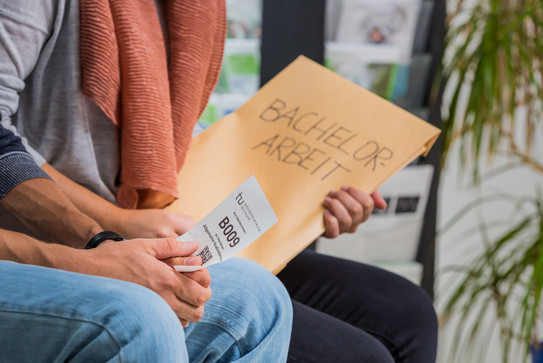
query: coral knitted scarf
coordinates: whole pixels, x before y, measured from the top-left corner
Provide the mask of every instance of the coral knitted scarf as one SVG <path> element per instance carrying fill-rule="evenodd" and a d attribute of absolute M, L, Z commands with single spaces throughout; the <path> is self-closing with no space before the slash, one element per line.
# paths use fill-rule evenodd
<path fill-rule="evenodd" d="M 80 14 L 81 18 L 80 43 L 82 92 L 95 102 L 120 130 L 120 154 L 121 160 L 120 185 L 117 195 L 117 201 L 123 208 L 135 208 L 138 204 L 138 191 L 149 189 L 178 197 L 176 175 L 181 168 L 190 142 L 194 125 L 203 111 L 218 79 L 222 59 L 226 29 L 226 12 L 224 0 L 167 0 L 166 8 L 169 55 L 168 59 L 165 43 L 154 0 L 80 0 Z"/>

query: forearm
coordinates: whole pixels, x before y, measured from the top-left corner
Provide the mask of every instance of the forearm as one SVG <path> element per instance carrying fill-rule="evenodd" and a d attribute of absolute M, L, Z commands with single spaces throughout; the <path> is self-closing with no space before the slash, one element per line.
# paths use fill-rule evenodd
<path fill-rule="evenodd" d="M 15 232 L 0 229 L 0 260 L 8 260 L 20 263 L 29 264 L 78 272 L 85 268 L 83 265 L 90 263 L 82 254 L 86 252 L 85 250 L 80 250 L 57 244 L 41 242 L 27 235 Z"/>
<path fill-rule="evenodd" d="M 80 210 L 96 221 L 106 230 L 111 230 L 121 234 L 127 238 L 137 238 L 176 237 L 184 233 L 194 226 L 195 222 L 191 217 L 173 212 L 160 209 L 123 209 L 111 203 L 71 180 L 46 163 L 42 168 L 55 180 L 57 184 L 68 197 L 76 206 Z"/>
<path fill-rule="evenodd" d="M 41 178 L 26 181 L 20 184 L 9 192 L 0 203 L 2 207 L 20 222 L 35 236 L 40 239 L 51 242 L 56 242 L 78 248 L 83 248 L 91 237 L 103 229 L 92 219 L 80 211 L 57 186 L 50 180 Z"/>
<path fill-rule="evenodd" d="M 97 195 L 86 188 L 78 184 L 67 177 L 48 164 L 43 164 L 42 169 L 51 176 L 61 190 L 79 210 L 94 220 L 105 229 L 118 231 L 118 226 L 122 224 L 122 219 L 123 210 L 105 199 Z"/>

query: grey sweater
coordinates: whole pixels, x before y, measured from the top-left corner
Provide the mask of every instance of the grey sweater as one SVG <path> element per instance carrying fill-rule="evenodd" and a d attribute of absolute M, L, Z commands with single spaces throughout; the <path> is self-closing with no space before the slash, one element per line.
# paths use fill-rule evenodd
<path fill-rule="evenodd" d="M 99 108 L 82 94 L 80 88 L 79 43 L 79 0 L 0 0 L 0 111 L 3 126 L 21 136 L 26 147 L 38 165 L 48 162 L 62 173 L 108 200 L 113 201 L 116 190 L 115 180 L 119 171 L 118 130 Z"/>

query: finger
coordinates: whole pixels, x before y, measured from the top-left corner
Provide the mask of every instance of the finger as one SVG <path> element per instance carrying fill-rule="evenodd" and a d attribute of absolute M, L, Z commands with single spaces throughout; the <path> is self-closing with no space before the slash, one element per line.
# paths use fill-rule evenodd
<path fill-rule="evenodd" d="M 188 321 L 184 319 L 179 318 L 179 319 L 181 323 L 183 328 L 187 328 L 189 325 L 189 321 Z"/>
<path fill-rule="evenodd" d="M 185 322 L 187 326 L 189 322 L 195 322 L 199 321 L 202 317 L 204 313 L 204 305 L 194 306 L 182 300 L 177 299 L 175 296 L 173 296 L 165 300 L 183 324 Z"/>
<path fill-rule="evenodd" d="M 364 210 L 361 204 L 353 197 L 345 191 L 341 190 L 337 191 L 333 190 L 329 194 L 330 198 L 331 197 L 337 198 L 346 208 L 352 219 L 351 226 L 358 225 L 362 219 Z"/>
<path fill-rule="evenodd" d="M 361 222 L 365 222 L 370 216 L 373 210 L 374 206 L 374 202 L 372 197 L 368 194 L 359 189 L 349 186 L 344 186 L 340 189 L 350 194 L 354 198 L 362 205 L 363 209 L 363 216 Z"/>
<path fill-rule="evenodd" d="M 329 238 L 336 238 L 339 234 L 339 224 L 336 217 L 332 215 L 330 211 L 326 209 L 324 213 L 325 230 L 324 237 Z"/>
<path fill-rule="evenodd" d="M 194 241 L 182 242 L 176 240 L 172 238 L 167 238 L 163 239 L 154 239 L 148 240 L 149 247 L 154 253 L 154 257 L 158 259 L 163 260 L 174 257 L 178 257 L 189 256 L 196 251 L 198 247 L 198 243 Z"/>
<path fill-rule="evenodd" d="M 336 217 L 339 225 L 340 232 L 346 231 L 350 229 L 352 225 L 352 218 L 347 209 L 341 202 L 341 201 L 335 198 L 326 197 L 323 205 L 330 211 L 332 215 Z"/>
<path fill-rule="evenodd" d="M 382 196 L 379 190 L 378 190 L 371 194 L 371 196 L 374 201 L 374 206 L 375 208 L 383 210 L 387 208 L 387 203 L 383 197 Z"/>
<path fill-rule="evenodd" d="M 196 307 L 205 304 L 211 297 L 211 290 L 209 287 L 205 287 L 201 285 L 197 282 L 181 273 L 177 273 L 178 283 L 174 290 L 175 295 L 181 300 L 191 305 Z"/>
<path fill-rule="evenodd" d="M 172 216 L 174 220 L 174 228 L 176 235 L 181 235 L 185 233 L 189 230 L 196 225 L 196 221 L 191 217 L 187 215 L 172 212 Z"/>
<path fill-rule="evenodd" d="M 202 286 L 206 288 L 210 286 L 211 281 L 211 277 L 206 267 L 202 269 L 197 271 L 191 272 L 183 273 L 183 275 L 193 280 Z"/>
<path fill-rule="evenodd" d="M 178 257 L 170 258 L 162 261 L 164 262 L 171 266 L 177 265 L 192 266 L 198 266 L 202 265 L 202 260 L 200 256 L 189 256 L 185 257 Z"/>

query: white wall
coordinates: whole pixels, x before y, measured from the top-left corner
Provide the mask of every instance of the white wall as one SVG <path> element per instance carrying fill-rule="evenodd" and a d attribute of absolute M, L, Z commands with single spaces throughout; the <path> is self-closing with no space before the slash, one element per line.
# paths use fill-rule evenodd
<path fill-rule="evenodd" d="M 543 190 L 543 174 L 539 174 L 526 167 L 514 169 L 497 177 L 484 182 L 479 186 L 474 188 L 470 183 L 469 172 L 459 172 L 458 144 L 455 149 L 450 153 L 447 166 L 442 172 L 438 203 L 438 229 L 443 226 L 468 203 L 483 195 L 489 195 L 501 190 L 517 196 L 534 195 L 537 185 Z M 493 203 L 467 213 L 453 229 L 442 235 L 438 235 L 436 254 L 436 304 L 439 315 L 441 311 L 443 302 L 458 281 L 452 278 L 454 275 L 444 272 L 447 266 L 462 264 L 466 266 L 483 247 L 483 242 L 480 234 L 473 234 L 468 237 L 462 236 L 462 232 L 477 226 L 482 218 L 488 221 L 506 217 L 511 210 L 511 205 L 507 203 Z M 495 322 L 492 311 L 488 311 L 484 331 L 476 340 L 475 350 L 487 350 L 486 359 L 475 356 L 460 356 L 453 362 L 475 362 L 479 363 L 492 362 L 501 362 L 501 347 L 496 332 L 493 333 L 492 326 Z M 450 353 L 455 330 L 453 325 L 441 326 L 438 351 L 438 363 L 452 362 Z M 536 138 L 534 154 L 543 163 L 543 120 L 540 120 L 540 128 L 535 131 Z M 484 169 L 488 170 L 507 164 L 510 160 L 503 157 L 495 159 L 492 163 L 488 162 L 483 165 Z M 522 354 L 514 350 L 511 362 L 521 362 Z M 478 0 L 464 0 L 464 6 L 472 6 L 481 2 Z M 447 0 L 447 5 L 451 10 L 455 6 L 458 0 Z M 504 228 L 498 228 L 492 231 L 494 235 Z M 444 98 L 444 105 L 450 97 L 446 94 Z M 466 102 L 464 97 L 460 102 Z M 518 129 L 521 133 L 526 130 Z M 523 145 L 521 140 L 518 144 Z"/>
<path fill-rule="evenodd" d="M 439 191 L 438 208 L 438 228 L 442 227 L 460 210 L 467 204 L 482 195 L 489 195 L 499 191 L 506 192 L 517 196 L 528 195 L 534 195 L 538 185 L 543 192 L 543 174 L 537 173 L 526 167 L 514 169 L 497 177 L 485 181 L 480 186 L 474 187 L 470 184 L 469 172 L 460 173 L 457 149 L 450 154 L 448 166 L 443 170 Z M 480 234 L 476 233 L 468 237 L 461 236 L 463 232 L 478 225 L 479 221 L 483 218 L 488 221 L 505 218 L 511 212 L 512 208 L 510 203 L 501 202 L 488 204 L 481 208 L 472 210 L 465 215 L 454 228 L 437 238 L 436 298 L 438 313 L 441 312 L 442 305 L 444 298 L 454 285 L 453 274 L 443 272 L 447 266 L 462 264 L 469 264 L 470 260 L 484 247 Z M 486 359 L 476 358 L 459 357 L 455 362 L 501 362 L 499 341 L 496 334 L 492 335 L 492 330 L 487 326 L 484 334 L 477 338 L 478 343 L 474 349 L 485 348 L 484 340 L 478 339 L 491 337 L 489 341 L 490 347 Z M 441 329 L 438 362 L 450 362 L 450 351 L 454 329 L 451 325 Z M 538 155 L 540 161 L 543 160 L 543 126 L 536 133 L 536 147 L 534 155 Z M 488 170 L 504 165 L 510 160 L 502 157 L 497 159 L 492 163 L 485 163 L 484 167 Z M 487 312 L 489 326 L 494 322 L 492 312 Z M 511 361 L 520 362 L 523 356 L 516 353 Z M 490 232 L 495 235 L 504 229 L 498 228 Z"/>

